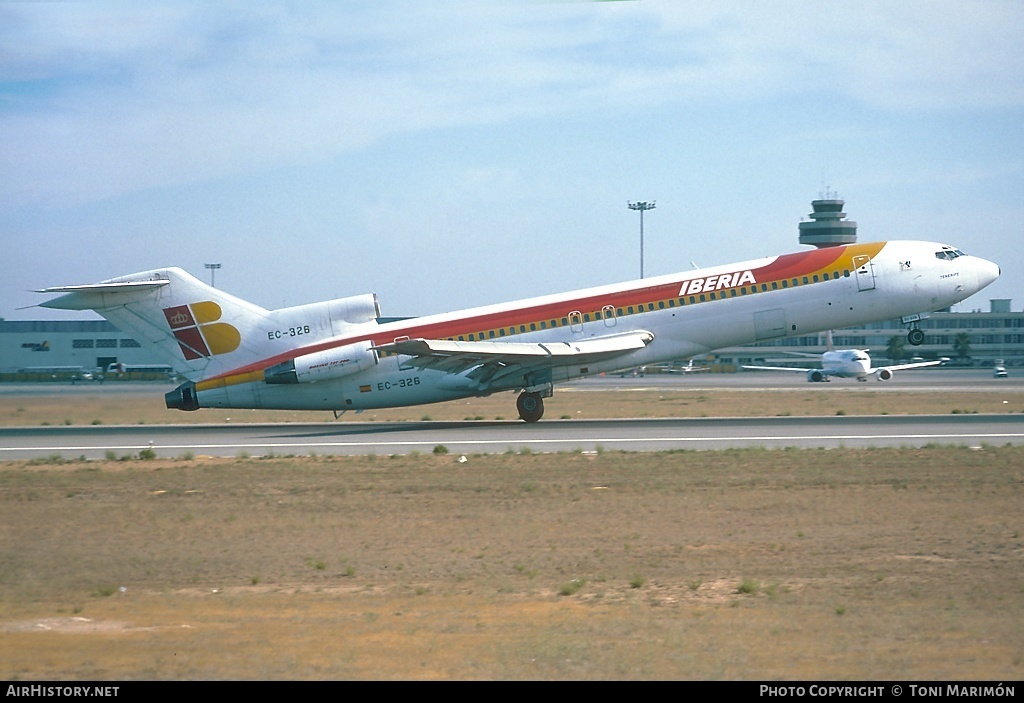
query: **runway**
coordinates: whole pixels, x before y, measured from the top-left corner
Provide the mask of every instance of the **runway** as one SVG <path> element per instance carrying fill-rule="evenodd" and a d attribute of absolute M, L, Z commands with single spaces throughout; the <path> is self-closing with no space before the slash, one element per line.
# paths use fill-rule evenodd
<path fill-rule="evenodd" d="M 560 384 L 557 391 L 610 391 L 679 390 L 698 391 L 725 390 L 741 392 L 773 392 L 806 391 L 832 393 L 845 390 L 886 393 L 917 392 L 1024 393 L 1024 374 L 1013 368 L 1009 378 L 995 379 L 990 369 L 937 369 L 925 368 L 896 372 L 892 380 L 883 382 L 873 378 L 861 382 L 851 379 L 835 379 L 822 383 L 809 383 L 801 372 L 746 371 L 739 373 L 713 373 L 624 375 L 613 374 Z"/>
<path fill-rule="evenodd" d="M 98 426 L 53 426 L 0 428 L 0 460 L 21 460 L 51 457 L 99 459 L 132 455 L 150 447 L 160 457 L 173 458 L 185 455 L 238 456 L 333 454 L 346 455 L 428 453 L 441 446 L 456 454 L 518 452 L 709 450 L 748 447 L 773 448 L 919 446 L 934 444 L 976 445 L 1024 444 L 1024 415 L 959 415 L 925 416 L 894 415 L 862 416 L 581 420 L 546 419 L 531 425 L 516 421 L 291 423 L 263 424 Z M 1024 376 L 996 380 L 985 370 L 924 370 L 906 372 L 889 382 L 838 380 L 825 384 L 806 383 L 801 374 L 773 373 L 607 376 L 561 385 L 558 392 L 687 389 L 729 390 L 739 392 L 786 392 L 790 391 L 841 392 L 845 389 L 888 393 L 908 390 L 1013 394 L 1024 393 Z M 86 383 L 74 386 L 3 384 L 0 395 L 82 394 L 96 390 Z M 103 392 L 160 395 L 165 387 L 158 384 L 107 384 Z"/>
<path fill-rule="evenodd" d="M 51 457 L 100 459 L 111 455 L 119 457 L 150 449 L 163 458 L 210 455 L 219 457 L 328 454 L 342 455 L 431 453 L 440 445 L 452 454 L 531 452 L 706 450 L 746 447 L 779 448 L 794 447 L 915 447 L 933 444 L 980 446 L 985 445 L 1024 444 L 1024 415 L 952 415 L 944 416 L 709 418 L 622 420 L 553 420 L 530 425 L 517 421 L 343 423 L 61 427 L 16 428 L 0 429 L 0 461 Z"/>
<path fill-rule="evenodd" d="M 1013 367 L 1009 378 L 995 379 L 990 369 L 925 369 L 897 372 L 893 380 L 882 382 L 872 379 L 862 382 L 849 379 L 835 379 L 826 383 L 808 383 L 803 373 L 789 372 L 747 371 L 736 373 L 700 373 L 682 374 L 670 373 L 638 375 L 628 374 L 608 374 L 557 384 L 556 392 L 578 391 L 725 390 L 744 392 L 808 391 L 833 392 L 843 390 L 882 392 L 947 392 L 951 391 L 976 392 L 1024 393 L 1024 372 Z M 98 392 L 152 397 L 154 402 L 163 403 L 163 394 L 174 388 L 175 384 L 155 382 L 88 383 L 75 383 L 0 383 L 0 397 L 31 397 L 61 395 L 71 396 L 92 394 Z"/>

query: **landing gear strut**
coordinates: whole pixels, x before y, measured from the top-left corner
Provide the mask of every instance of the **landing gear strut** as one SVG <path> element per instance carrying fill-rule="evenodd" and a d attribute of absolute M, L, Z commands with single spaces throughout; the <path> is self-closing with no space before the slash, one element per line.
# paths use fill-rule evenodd
<path fill-rule="evenodd" d="M 516 405 L 521 419 L 528 423 L 534 423 L 540 420 L 544 412 L 543 400 L 539 392 L 523 392 L 518 396 Z"/>

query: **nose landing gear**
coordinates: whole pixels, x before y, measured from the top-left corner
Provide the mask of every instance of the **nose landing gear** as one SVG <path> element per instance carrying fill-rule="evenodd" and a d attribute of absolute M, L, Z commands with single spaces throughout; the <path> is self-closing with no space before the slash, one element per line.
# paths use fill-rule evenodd
<path fill-rule="evenodd" d="M 904 316 L 899 319 L 901 323 L 910 326 L 907 336 L 908 343 L 913 346 L 920 346 L 925 340 L 925 335 L 919 326 L 922 319 L 928 315 L 919 314 Z"/>

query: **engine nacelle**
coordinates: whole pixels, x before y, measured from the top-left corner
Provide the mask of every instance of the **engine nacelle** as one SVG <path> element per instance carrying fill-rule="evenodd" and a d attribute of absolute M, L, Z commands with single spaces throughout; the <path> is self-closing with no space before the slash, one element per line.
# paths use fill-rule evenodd
<path fill-rule="evenodd" d="M 313 382 L 346 377 L 374 366 L 378 361 L 376 354 L 372 349 L 372 344 L 369 340 L 305 355 L 268 367 L 264 372 L 264 381 L 269 384 L 289 384 Z"/>
<path fill-rule="evenodd" d="M 820 370 L 816 370 L 812 369 L 812 370 L 807 371 L 807 382 L 824 382 L 828 380 L 827 376 Z"/>
<path fill-rule="evenodd" d="M 878 371 L 877 377 L 879 381 L 887 381 L 893 378 L 894 373 L 892 370 L 883 368 Z"/>
<path fill-rule="evenodd" d="M 317 338 L 323 340 L 349 333 L 352 326 L 373 322 L 380 317 L 380 309 L 376 294 L 365 294 L 355 296 L 279 309 L 271 312 L 267 322 L 267 331 L 271 334 L 271 338 L 278 338 L 288 331 L 292 337 L 296 332 L 303 335 L 313 335 Z"/>

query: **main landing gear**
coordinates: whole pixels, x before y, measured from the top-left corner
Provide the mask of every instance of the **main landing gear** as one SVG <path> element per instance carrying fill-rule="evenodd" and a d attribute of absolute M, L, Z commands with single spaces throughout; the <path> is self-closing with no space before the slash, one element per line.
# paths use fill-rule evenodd
<path fill-rule="evenodd" d="M 914 346 L 919 346 L 924 342 L 925 334 L 920 328 L 915 327 L 915 328 L 909 330 L 907 337 L 908 343 Z"/>
<path fill-rule="evenodd" d="M 516 403 L 520 418 L 528 423 L 534 423 L 540 420 L 544 412 L 543 400 L 540 393 L 534 392 L 523 392 L 518 397 Z"/>

